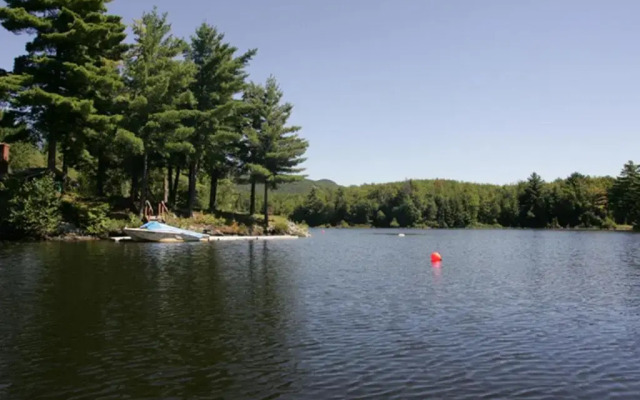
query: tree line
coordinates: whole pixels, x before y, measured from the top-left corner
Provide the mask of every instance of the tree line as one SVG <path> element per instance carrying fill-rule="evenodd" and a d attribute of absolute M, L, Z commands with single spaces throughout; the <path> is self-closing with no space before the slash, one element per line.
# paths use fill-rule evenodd
<path fill-rule="evenodd" d="M 312 226 L 349 226 L 457 228 L 487 226 L 534 228 L 595 228 L 610 229 L 618 224 L 633 225 L 635 229 L 640 228 L 640 166 L 629 161 L 617 178 L 607 177 L 592 177 L 574 173 L 565 179 L 558 179 L 552 182 L 544 182 L 538 174 L 534 173 L 525 181 L 510 185 L 494 185 L 467 183 L 448 180 L 411 180 L 404 182 L 324 189 L 314 188 L 306 196 L 298 197 L 295 205 L 288 204 L 293 220 L 303 221 Z"/>
<path fill-rule="evenodd" d="M 575 173 L 566 178 L 545 183 L 535 172 L 525 181 L 511 185 L 486 185 L 443 180 L 422 180 L 331 189 L 318 187 L 303 195 L 274 193 L 269 197 L 269 190 L 283 183 L 299 179 L 308 142 L 299 136 L 300 127 L 288 124 L 294 106 L 283 101 L 283 94 L 273 76 L 261 84 L 250 82 L 247 67 L 257 54 L 255 49 L 240 53 L 214 26 L 202 23 L 188 40 L 173 36 L 167 15 L 151 9 L 132 24 L 132 44 L 125 43 L 126 29 L 121 17 L 107 13 L 107 0 L 78 1 L 58 0 L 6 0 L 0 11 L 0 23 L 10 32 L 29 35 L 24 54 L 16 56 L 12 71 L 0 70 L 0 140 L 12 143 L 11 165 L 14 169 L 43 163 L 66 182 L 64 187 L 83 196 L 119 201 L 141 213 L 146 202 L 162 200 L 189 216 L 198 209 L 256 213 L 256 209 L 279 214 L 310 225 L 453 228 L 478 226 L 611 228 L 617 224 L 640 226 L 640 174 L 638 165 L 628 162 L 618 177 L 591 177 Z M 57 207 L 53 201 L 26 207 L 15 207 L 15 220 L 25 219 L 37 209 Z M 50 184 L 32 185 L 33 192 L 46 192 Z M 250 189 L 246 195 L 236 190 L 236 184 L 248 184 Z M 257 196 L 258 185 L 263 185 L 263 196 Z M 16 191 L 12 201 L 25 197 Z"/>
<path fill-rule="evenodd" d="M 109 0 L 76 1 L 58 0 L 7 0 L 0 10 L 0 23 L 10 32 L 30 35 L 25 54 L 16 56 L 13 71 L 0 71 L 0 141 L 28 144 L 45 151 L 47 169 L 62 175 L 65 182 L 75 173 L 77 190 L 89 196 L 126 198 L 141 214 L 147 200 L 163 200 L 191 216 L 196 208 L 217 209 L 218 181 L 229 178 L 251 184 L 250 213 L 256 212 L 256 185 L 264 184 L 264 205 L 267 201 L 268 190 L 282 183 L 299 179 L 308 142 L 297 134 L 301 128 L 287 124 L 294 106 L 283 101 L 283 94 L 273 76 L 263 84 L 250 82 L 246 69 L 257 53 L 255 49 L 241 53 L 213 26 L 203 23 L 187 41 L 172 35 L 167 16 L 154 8 L 132 24 L 133 44 L 125 44 L 126 28 L 120 16 L 108 14 L 106 6 Z M 209 188 L 209 205 L 198 204 L 198 197 L 204 181 Z M 187 190 L 180 190 L 181 181 L 187 179 Z M 268 209 L 264 206 L 266 224 Z"/>

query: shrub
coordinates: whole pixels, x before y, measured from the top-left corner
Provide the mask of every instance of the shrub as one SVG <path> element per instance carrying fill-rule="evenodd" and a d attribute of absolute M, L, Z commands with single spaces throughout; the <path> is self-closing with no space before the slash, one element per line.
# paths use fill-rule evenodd
<path fill-rule="evenodd" d="M 140 224 L 140 220 L 134 213 L 129 213 L 127 219 L 121 219 L 107 218 L 102 232 L 97 233 L 98 235 L 103 236 L 107 236 L 111 234 L 122 234 L 125 227 L 138 227 Z"/>
<path fill-rule="evenodd" d="M 613 229 L 614 231 L 617 227 L 617 226 L 614 220 L 609 217 L 606 217 L 603 221 L 601 225 L 602 230 L 603 229 L 611 230 Z"/>
<path fill-rule="evenodd" d="M 133 214 L 129 214 L 127 219 L 115 219 L 109 218 L 110 208 L 109 203 L 83 201 L 72 196 L 66 196 L 62 206 L 63 214 L 66 221 L 71 223 L 86 233 L 92 235 L 106 237 L 111 233 L 118 233 L 126 226 L 130 225 L 135 226 L 139 224 L 139 220 Z"/>
<path fill-rule="evenodd" d="M 80 225 L 88 234 L 95 235 L 101 235 L 108 234 L 109 222 L 108 214 L 109 212 L 109 206 L 105 203 L 100 203 L 96 204 L 84 204 L 79 208 L 80 214 Z"/>
<path fill-rule="evenodd" d="M 193 219 L 193 223 L 199 225 L 217 226 L 224 225 L 224 219 L 217 218 L 215 215 L 206 213 L 194 213 Z"/>
<path fill-rule="evenodd" d="M 277 235 L 280 235 L 287 234 L 289 230 L 289 223 L 285 220 L 281 220 L 279 219 L 274 222 L 273 229 L 273 233 Z"/>
<path fill-rule="evenodd" d="M 61 222 L 60 205 L 60 199 L 56 183 L 51 176 L 47 175 L 41 178 L 27 181 L 10 180 L 4 188 L 4 194 L 7 214 L 3 213 L 5 228 L 12 236 L 21 237 L 43 238 L 56 233 Z"/>

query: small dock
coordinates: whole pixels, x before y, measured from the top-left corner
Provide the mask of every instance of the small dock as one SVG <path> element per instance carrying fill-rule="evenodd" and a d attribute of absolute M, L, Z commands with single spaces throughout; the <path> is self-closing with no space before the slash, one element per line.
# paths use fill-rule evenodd
<path fill-rule="evenodd" d="M 247 240 L 285 240 L 298 239 L 298 236 L 286 235 L 275 235 L 273 236 L 210 236 L 207 240 L 211 242 L 214 241 L 226 241 Z"/>
<path fill-rule="evenodd" d="M 217 241 L 256 241 L 279 240 L 287 240 L 298 239 L 298 236 L 288 235 L 276 235 L 272 236 L 211 236 L 207 239 L 202 241 L 214 242 Z M 132 238 L 128 236 L 121 236 L 117 237 L 111 237 L 110 240 L 117 243 L 121 242 L 132 241 Z"/>

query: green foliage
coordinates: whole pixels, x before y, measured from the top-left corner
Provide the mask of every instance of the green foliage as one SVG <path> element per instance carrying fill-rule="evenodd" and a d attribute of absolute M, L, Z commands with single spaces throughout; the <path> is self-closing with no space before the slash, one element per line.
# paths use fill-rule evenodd
<path fill-rule="evenodd" d="M 104 237 L 108 236 L 110 232 L 117 231 L 120 225 L 118 221 L 109 218 L 110 210 L 109 203 L 86 201 L 75 196 L 65 196 L 61 205 L 61 209 L 64 220 L 82 231 L 82 233 L 92 235 Z"/>
<path fill-rule="evenodd" d="M 12 171 L 18 171 L 30 168 L 37 168 L 44 167 L 46 163 L 43 153 L 32 143 L 24 142 L 15 142 L 10 144 L 10 165 Z"/>
<path fill-rule="evenodd" d="M 283 183 L 279 184 L 277 188 L 273 189 L 272 194 L 298 195 L 306 195 L 314 187 L 321 189 L 339 189 L 340 187 L 336 182 L 327 179 L 317 180 L 303 179 L 298 181 Z M 242 195 L 250 193 L 250 184 L 236 184 L 236 190 Z"/>
<path fill-rule="evenodd" d="M 80 227 L 85 230 L 87 234 L 98 235 L 108 233 L 109 227 L 109 220 L 108 216 L 109 212 L 109 205 L 106 203 L 100 203 L 96 204 L 78 204 L 78 222 Z"/>
<path fill-rule="evenodd" d="M 12 179 L 6 182 L 0 190 L 0 205 L 3 209 L 0 213 L 0 231 L 6 235 L 14 237 L 22 237 L 43 238 L 53 235 L 57 232 L 61 222 L 60 207 L 60 199 L 56 183 L 53 178 L 47 175 L 41 178 L 24 181 L 16 179 Z"/>
<path fill-rule="evenodd" d="M 308 146 L 308 142 L 296 134 L 302 128 L 295 126 L 286 126 L 294 107 L 289 103 L 282 103 L 283 94 L 274 77 L 270 77 L 264 86 L 251 83 L 245 90 L 243 97 L 245 112 L 244 135 L 244 167 L 253 185 L 258 181 L 265 183 L 264 203 L 265 224 L 268 219 L 268 188 L 276 188 L 281 183 L 298 181 L 304 177 L 298 174 L 304 170 L 298 166 L 305 160 L 303 156 Z"/>
<path fill-rule="evenodd" d="M 624 165 L 619 177 L 615 181 L 608 191 L 609 201 L 614 212 L 616 222 L 633 225 L 636 230 L 640 227 L 640 166 L 630 161 Z"/>
<path fill-rule="evenodd" d="M 135 169 L 134 179 L 141 178 L 140 199 L 140 214 L 149 194 L 151 170 L 155 161 L 166 159 L 171 151 L 178 149 L 187 152 L 192 148 L 185 140 L 191 133 L 192 129 L 185 127 L 183 121 L 190 116 L 195 101 L 189 87 L 194 78 L 195 70 L 193 63 L 179 59 L 187 47 L 185 42 L 171 35 L 171 27 L 167 20 L 167 14 L 159 14 L 155 8 L 149 13 L 144 13 L 141 19 L 135 22 L 133 26 L 135 42 L 127 56 L 125 72 L 125 81 L 127 85 L 128 110 L 124 122 L 124 127 L 138 138 L 142 144 L 142 156 L 131 154 L 132 163 Z M 137 186 L 132 189 L 132 199 L 137 197 Z"/>
<path fill-rule="evenodd" d="M 134 22 L 132 45 L 124 45 L 125 29 L 120 17 L 107 14 L 106 0 L 77 1 L 55 0 L 7 0 L 0 8 L 0 22 L 8 31 L 31 35 L 24 54 L 16 58 L 13 72 L 0 70 L 0 140 L 14 143 L 11 169 L 20 170 L 45 164 L 55 173 L 61 165 L 66 187 L 85 197 L 128 197 L 128 208 L 142 210 L 146 200 L 156 203 L 164 199 L 175 209 L 183 209 L 190 215 L 208 202 L 210 210 L 245 208 L 245 199 L 231 190 L 229 180 L 245 176 L 257 177 L 254 171 L 263 171 L 259 178 L 273 189 L 281 183 L 299 179 L 300 163 L 307 144 L 294 133 L 300 128 L 285 126 L 293 106 L 280 103 L 282 94 L 272 77 L 265 86 L 247 85 L 247 67 L 257 50 L 241 53 L 224 39 L 224 35 L 211 25 L 201 24 L 191 38 L 190 44 L 172 35 L 167 16 L 153 9 Z M 83 230 L 102 233 L 110 218 L 99 208 L 80 211 Z M 270 208 L 287 213 L 292 213 L 300 201 L 278 196 Z M 47 159 L 30 143 L 48 147 Z M 249 201 L 255 209 L 254 195 Z"/>
<path fill-rule="evenodd" d="M 147 198 L 154 204 L 166 198 L 173 208 L 191 215 L 207 206 L 211 211 L 248 212 L 248 220 L 238 224 L 235 217 L 224 220 L 199 214 L 194 219 L 175 222 L 204 225 L 231 224 L 230 232 L 251 233 L 256 205 L 262 205 L 266 230 L 270 211 L 315 226 L 437 227 L 451 228 L 499 226 L 545 228 L 615 228 L 617 224 L 640 229 L 640 167 L 629 161 L 617 179 L 576 174 L 547 183 L 534 173 L 526 181 L 513 185 L 484 185 L 444 180 L 411 181 L 343 188 L 332 182 L 303 180 L 301 165 L 309 143 L 298 135 L 300 127 L 287 125 L 294 106 L 283 101 L 283 94 L 273 76 L 262 85 L 248 82 L 247 66 L 257 52 L 253 50 L 240 54 L 215 27 L 202 23 L 188 42 L 173 36 L 167 16 L 154 9 L 133 24 L 133 45 L 124 45 L 125 29 L 120 17 L 107 14 L 106 0 L 77 1 L 57 0 L 6 0 L 0 8 L 0 22 L 8 31 L 31 35 L 24 54 L 16 57 L 13 72 L 0 70 L 0 140 L 12 143 L 11 167 L 13 171 L 46 165 L 53 171 L 61 163 L 64 175 L 74 182 L 63 185 L 86 198 L 130 198 L 126 208 L 140 210 Z M 3 232 L 15 235 L 46 236 L 57 230 L 56 183 L 46 179 L 29 181 L 22 187 L 11 178 L 0 190 L 0 223 Z M 63 217 L 90 234 L 102 235 L 119 230 L 122 224 L 138 224 L 134 219 L 112 219 L 106 203 L 74 200 L 62 206 Z M 261 199 L 255 195 L 256 183 L 265 191 Z M 39 147 L 48 147 L 47 162 Z M 284 228 L 284 222 L 276 220 L 275 229 Z"/>
<path fill-rule="evenodd" d="M 548 222 L 548 217 L 547 213 L 548 207 L 546 194 L 544 191 L 544 182 L 539 175 L 534 172 L 529 178 L 522 192 L 519 197 L 519 202 L 520 206 L 519 217 L 521 226 L 536 228 L 542 228 L 546 226 Z"/>
<path fill-rule="evenodd" d="M 237 49 L 224 41 L 224 35 L 211 26 L 204 23 L 196 30 L 185 56 L 196 66 L 195 78 L 190 86 L 196 103 L 188 125 L 194 130 L 190 139 L 195 151 L 190 157 L 190 187 L 188 205 L 188 214 L 192 214 L 196 195 L 195 184 L 199 167 L 204 166 L 211 179 L 210 185 L 209 206 L 210 211 L 216 210 L 217 190 L 217 182 L 237 168 L 240 147 L 241 131 L 235 128 L 240 124 L 240 109 L 242 102 L 234 98 L 244 88 L 247 75 L 245 69 L 257 50 L 251 50 L 239 56 L 235 56 Z"/>
<path fill-rule="evenodd" d="M 291 216 L 294 221 L 307 221 L 313 226 L 322 226 L 326 224 L 339 225 L 343 220 L 350 225 L 360 225 L 411 227 L 460 228 L 469 227 L 515 227 L 596 228 L 613 229 L 616 223 L 611 218 L 607 193 L 611 190 L 614 180 L 608 177 L 590 177 L 575 173 L 565 179 L 560 179 L 547 184 L 535 173 L 527 181 L 512 185 L 486 185 L 444 180 L 411 181 L 333 189 L 329 188 L 315 188 L 304 200 L 300 201 Z M 622 193 L 634 192 L 626 189 L 620 189 Z M 634 198 L 625 197 L 630 203 Z"/>
<path fill-rule="evenodd" d="M 319 226 L 327 223 L 329 213 L 326 204 L 326 200 L 320 199 L 318 190 L 316 188 L 312 188 L 305 200 L 303 204 L 296 208 L 293 213 L 293 218 L 298 221 L 303 221 L 310 226 Z"/>
<path fill-rule="evenodd" d="M 49 150 L 48 166 L 52 171 L 56 166 L 56 154 L 59 143 L 64 156 L 65 166 L 72 166 L 78 161 L 76 157 L 92 139 L 92 133 L 105 129 L 109 122 L 116 120 L 103 105 L 108 103 L 119 83 L 118 66 L 124 47 L 121 43 L 125 37 L 124 28 L 119 17 L 106 14 L 106 0 L 83 1 L 47 0 L 6 0 L 6 7 L 0 7 L 0 20 L 6 29 L 15 33 L 28 33 L 34 37 L 26 46 L 28 53 L 15 59 L 13 77 L 20 77 L 20 82 L 12 87 L 0 82 L 0 88 L 7 88 L 12 94 L 10 101 L 13 112 L 19 115 L 18 120 L 27 123 L 33 136 L 48 143 Z"/>
<path fill-rule="evenodd" d="M 274 222 L 273 227 L 273 233 L 277 235 L 283 235 L 288 233 L 289 229 L 289 225 L 287 221 L 278 219 Z"/>

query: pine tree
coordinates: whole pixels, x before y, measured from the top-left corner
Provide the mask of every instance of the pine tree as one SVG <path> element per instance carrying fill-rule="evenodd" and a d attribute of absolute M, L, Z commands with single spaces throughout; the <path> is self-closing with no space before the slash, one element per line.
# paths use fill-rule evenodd
<path fill-rule="evenodd" d="M 125 76 L 129 100 L 129 109 L 125 121 L 125 127 L 142 141 L 142 156 L 134 159 L 132 174 L 132 201 L 136 198 L 137 179 L 141 171 L 140 215 L 148 197 L 150 160 L 158 157 L 161 164 L 166 161 L 168 154 L 177 147 L 190 147 L 183 139 L 191 135 L 191 130 L 182 126 L 181 122 L 191 115 L 194 99 L 188 88 L 192 81 L 195 70 L 192 63 L 183 61 L 178 58 L 186 49 L 185 42 L 170 35 L 171 27 L 167 22 L 167 13 L 160 15 L 155 7 L 151 12 L 143 14 L 142 18 L 134 22 L 133 29 L 136 41 L 127 57 Z"/>
<path fill-rule="evenodd" d="M 260 146 L 260 131 L 265 120 L 264 115 L 264 103 L 265 89 L 260 85 L 252 82 L 247 85 L 244 91 L 242 100 L 244 104 L 243 113 L 244 118 L 241 130 L 243 135 L 241 143 L 241 152 L 242 170 L 246 174 L 248 183 L 250 184 L 250 196 L 249 211 L 250 215 L 254 215 L 256 206 L 256 185 L 261 177 L 261 169 L 259 164 L 261 159 Z"/>
<path fill-rule="evenodd" d="M 191 38 L 191 45 L 186 55 L 189 60 L 194 63 L 197 69 L 191 88 L 197 103 L 196 111 L 191 122 L 194 131 L 191 140 L 194 148 L 189 167 L 189 185 L 188 214 L 192 214 L 196 196 L 196 185 L 197 175 L 201 166 L 205 167 L 211 180 L 210 211 L 214 211 L 216 199 L 218 180 L 224 177 L 234 166 L 234 153 L 241 136 L 234 126 L 239 125 L 233 121 L 239 116 L 237 111 L 242 103 L 233 97 L 244 89 L 247 74 L 244 69 L 255 54 L 257 50 L 250 50 L 239 56 L 235 56 L 237 49 L 224 41 L 224 35 L 210 25 L 202 24 Z"/>
<path fill-rule="evenodd" d="M 110 0 L 75 1 L 59 0 L 6 0 L 6 7 L 0 7 L 0 20 L 6 29 L 15 33 L 26 32 L 35 36 L 26 46 L 27 54 L 15 59 L 14 73 L 23 77 L 21 88 L 12 99 L 12 107 L 21 112 L 20 119 L 28 123 L 33 132 L 48 143 L 48 169 L 55 170 L 58 144 L 62 145 L 64 161 L 63 170 L 76 161 L 86 146 L 88 130 L 98 131 L 113 122 L 99 103 L 110 101 L 111 91 L 118 81 L 116 67 L 124 48 L 121 42 L 125 39 L 124 27 L 120 21 L 120 17 L 106 14 L 106 4 Z"/>
<path fill-rule="evenodd" d="M 534 172 L 529 178 L 524 188 L 524 192 L 519 196 L 520 212 L 520 218 L 522 226 L 526 227 L 541 228 L 545 227 L 547 223 L 547 208 L 543 191 L 544 182 L 538 174 Z"/>
<path fill-rule="evenodd" d="M 348 216 L 348 203 L 343 188 L 339 188 L 336 193 L 336 197 L 333 204 L 332 221 L 331 221 L 333 225 L 338 225 L 345 221 Z"/>
<path fill-rule="evenodd" d="M 24 124 L 19 124 L 16 113 L 11 111 L 10 106 L 12 97 L 16 95 L 21 86 L 24 76 L 12 74 L 0 68 L 0 141 L 7 141 L 12 142 L 18 140 L 28 140 L 29 136 Z"/>
<path fill-rule="evenodd" d="M 609 198 L 617 220 L 622 223 L 640 225 L 640 165 L 635 164 L 633 161 L 628 161 L 624 166 L 620 174 L 615 181 L 609 192 Z"/>
<path fill-rule="evenodd" d="M 297 126 L 287 126 L 287 122 L 291 114 L 293 107 L 290 103 L 281 103 L 283 95 L 274 77 L 269 77 L 262 90 L 255 86 L 251 89 L 256 91 L 258 95 L 256 100 L 253 100 L 253 109 L 255 113 L 258 129 L 249 129 L 250 139 L 248 140 L 254 148 L 251 162 L 246 164 L 251 176 L 258 178 L 264 183 L 264 225 L 268 228 L 268 188 L 277 188 L 279 183 L 291 182 L 304 178 L 298 174 L 304 170 L 298 167 L 304 160 L 303 156 L 307 149 L 309 143 L 296 134 L 301 128 Z"/>

